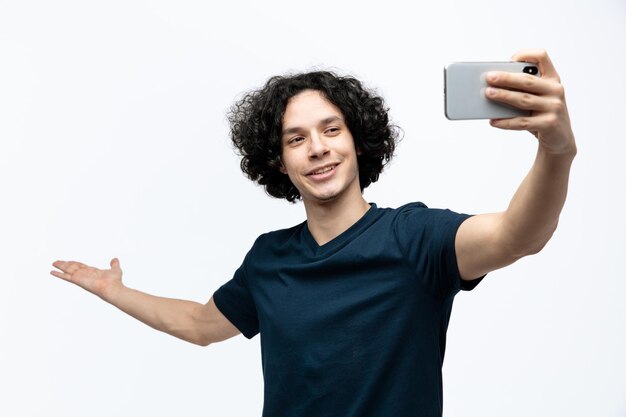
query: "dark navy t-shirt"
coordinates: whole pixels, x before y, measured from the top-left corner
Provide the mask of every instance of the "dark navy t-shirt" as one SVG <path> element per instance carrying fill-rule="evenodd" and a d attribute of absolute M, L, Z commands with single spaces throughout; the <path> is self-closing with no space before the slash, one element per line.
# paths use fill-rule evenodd
<path fill-rule="evenodd" d="M 457 265 L 454 242 L 457 229 L 469 215 L 440 209 L 431 209 L 420 203 L 410 203 L 397 209 L 379 208 L 374 204 L 355 224 L 334 239 L 321 246 L 317 244 L 304 222 L 294 227 L 260 235 L 232 279 L 217 290 L 213 296 L 218 309 L 249 339 L 260 333 L 264 382 L 263 417 L 426 417 L 442 416 L 442 369 L 447 329 L 454 295 L 462 289 L 471 290 L 481 280 L 461 281 Z"/>

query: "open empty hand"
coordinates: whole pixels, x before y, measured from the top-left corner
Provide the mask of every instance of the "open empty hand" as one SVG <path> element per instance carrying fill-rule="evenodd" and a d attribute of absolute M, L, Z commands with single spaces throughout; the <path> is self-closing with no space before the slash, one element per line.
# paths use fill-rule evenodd
<path fill-rule="evenodd" d="M 100 269 L 86 265 L 82 263 L 74 261 L 55 261 L 52 265 L 61 271 L 49 271 L 52 275 L 73 283 L 98 296 L 106 300 L 116 291 L 122 287 L 122 272 L 118 258 L 113 258 L 110 263 L 111 269 Z"/>

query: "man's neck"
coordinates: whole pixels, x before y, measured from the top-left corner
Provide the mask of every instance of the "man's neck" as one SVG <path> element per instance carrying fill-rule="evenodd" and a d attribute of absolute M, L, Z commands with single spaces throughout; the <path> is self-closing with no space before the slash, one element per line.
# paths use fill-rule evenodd
<path fill-rule="evenodd" d="M 320 203 L 316 203 L 304 202 L 307 216 L 307 225 L 310 232 L 317 243 L 321 246 L 337 237 L 355 223 L 366 213 L 370 206 L 359 192 L 359 195 L 351 198 L 346 198 Z"/>

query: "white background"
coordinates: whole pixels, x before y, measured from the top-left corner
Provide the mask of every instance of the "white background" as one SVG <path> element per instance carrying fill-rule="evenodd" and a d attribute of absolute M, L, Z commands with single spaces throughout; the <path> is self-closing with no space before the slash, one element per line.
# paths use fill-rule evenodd
<path fill-rule="evenodd" d="M 579 152 L 572 169 L 569 194 L 557 233 L 541 253 L 492 274 L 474 291 L 457 296 L 449 329 L 444 374 L 444 416 L 626 416 L 626 278 L 622 266 L 626 252 L 624 107 L 626 56 L 626 3 L 622 1 L 517 1 L 429 2 L 427 6 L 395 1 L 335 1 L 295 2 L 119 1 L 95 2 L 63 1 L 0 1 L 0 255 L 2 270 L 0 293 L 0 414 L 4 416 L 160 416 L 183 415 L 255 416 L 261 414 L 263 386 L 258 335 L 250 341 L 241 336 L 203 349 L 149 328 L 88 293 L 49 274 L 53 260 L 77 260 L 106 269 L 112 256 L 120 259 L 126 285 L 154 294 L 204 302 L 230 277 L 259 233 L 304 221 L 304 207 L 271 198 L 243 176 L 229 141 L 225 111 L 243 92 L 260 86 L 270 75 L 321 67 L 355 75 L 385 97 L 394 121 L 406 131 L 394 161 L 365 195 L 367 200 L 390 208 L 415 200 L 465 213 L 502 211 L 533 162 L 537 141 L 528 133 L 496 130 L 485 121 L 450 122 L 443 116 L 442 67 L 450 61 L 505 60 L 522 47 L 546 47 L 565 85 Z"/>

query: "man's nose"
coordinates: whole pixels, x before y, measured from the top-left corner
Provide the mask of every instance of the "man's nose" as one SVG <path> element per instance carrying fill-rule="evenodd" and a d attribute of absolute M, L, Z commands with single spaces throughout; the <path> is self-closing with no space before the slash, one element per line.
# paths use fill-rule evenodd
<path fill-rule="evenodd" d="M 329 152 L 329 148 L 325 139 L 321 135 L 316 132 L 313 132 L 310 137 L 309 157 L 313 158 L 320 157 Z"/>

